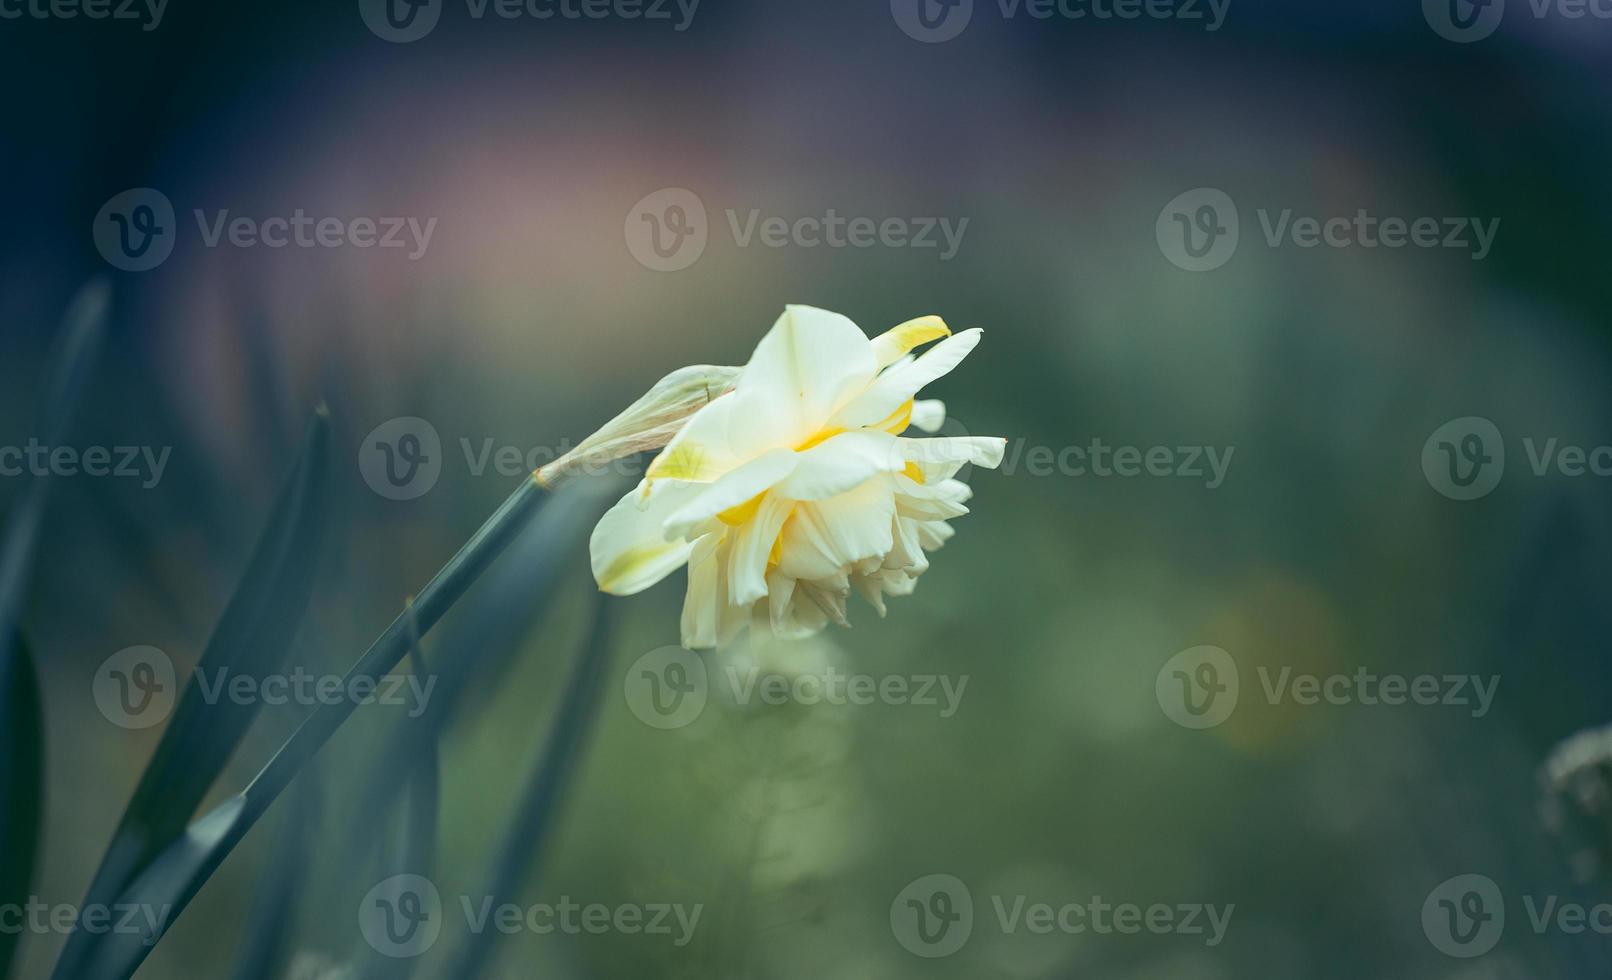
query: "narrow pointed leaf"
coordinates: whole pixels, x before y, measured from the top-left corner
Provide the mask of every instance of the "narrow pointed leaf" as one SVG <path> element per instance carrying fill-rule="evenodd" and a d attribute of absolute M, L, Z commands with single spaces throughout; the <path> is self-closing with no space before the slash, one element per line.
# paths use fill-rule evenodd
<path fill-rule="evenodd" d="M 357 703 L 346 699 L 319 704 L 244 790 L 214 808 L 148 862 L 117 899 L 120 904 L 150 909 L 161 918 L 153 935 L 107 934 L 92 950 L 81 972 L 65 972 L 60 961 L 56 975 L 64 980 L 85 976 L 115 980 L 130 977 L 205 883 L 284 790 L 350 716 Z M 545 494 L 532 478 L 520 485 L 370 647 L 345 676 L 342 687 L 349 690 L 360 677 L 374 683 L 401 662 L 415 636 L 425 636 L 536 514 Z"/>
<path fill-rule="evenodd" d="M 71 302 L 64 318 L 47 388 L 35 426 L 44 445 L 58 445 L 66 441 L 80 394 L 87 380 L 103 338 L 110 302 L 109 286 L 99 279 L 84 286 Z M 0 529 L 0 710 L 7 710 L 12 701 L 8 691 L 13 673 L 14 651 L 45 508 L 53 480 L 49 477 L 35 477 L 28 483 Z"/>
<path fill-rule="evenodd" d="M 303 450 L 245 571 L 197 665 L 197 674 L 212 678 L 245 675 L 260 679 L 282 669 L 292 640 L 305 612 L 321 550 L 327 507 L 328 419 L 322 409 L 310 425 Z M 254 698 L 242 703 L 228 697 L 210 702 L 193 674 L 117 828 L 84 902 L 85 908 L 111 904 L 149 861 L 179 837 L 256 717 L 261 704 Z M 76 929 L 69 937 L 54 975 L 73 978 L 88 949 L 103 937 Z"/>
<path fill-rule="evenodd" d="M 42 809 L 43 725 L 34 665 L 21 640 L 21 618 L 32 576 L 42 521 L 53 482 L 50 477 L 34 477 L 24 489 L 0 530 L 0 849 L 0 904 L 26 900 L 36 858 Z M 84 286 L 73 299 L 64 317 L 48 385 L 36 423 L 38 433 L 46 445 L 59 445 L 68 438 L 76 406 L 104 337 L 110 301 L 109 287 L 99 279 Z M 0 933 L 0 977 L 6 976 L 16 952 L 18 934 Z"/>

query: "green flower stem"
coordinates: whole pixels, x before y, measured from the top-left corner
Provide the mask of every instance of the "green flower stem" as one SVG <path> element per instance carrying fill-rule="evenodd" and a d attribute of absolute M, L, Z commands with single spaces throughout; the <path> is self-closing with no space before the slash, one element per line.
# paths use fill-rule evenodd
<path fill-rule="evenodd" d="M 378 679 L 392 670 L 408 652 L 416 637 L 428 633 L 534 516 L 546 492 L 530 477 L 511 495 L 425 587 L 345 675 L 343 688 L 350 690 L 354 678 Z M 357 703 L 349 698 L 319 705 L 243 791 L 251 821 L 261 814 L 352 713 Z"/>

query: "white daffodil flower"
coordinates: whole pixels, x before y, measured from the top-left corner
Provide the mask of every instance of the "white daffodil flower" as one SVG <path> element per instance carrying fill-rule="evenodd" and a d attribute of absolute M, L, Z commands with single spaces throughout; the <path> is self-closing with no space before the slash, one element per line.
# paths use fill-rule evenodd
<path fill-rule="evenodd" d="M 687 563 L 688 587 L 681 624 L 682 644 L 691 650 L 725 645 L 753 619 L 786 639 L 814 634 L 831 621 L 846 626 L 846 599 L 854 589 L 884 616 L 886 595 L 907 595 L 929 563 L 925 553 L 939 547 L 953 532 L 946 522 L 968 512 L 969 486 L 953 477 L 965 463 L 994 468 L 1002 462 L 1004 438 L 904 438 L 909 425 L 934 433 L 945 418 L 941 402 L 915 400 L 919 389 L 951 371 L 980 341 L 978 328 L 955 334 L 935 315 L 911 320 L 871 340 L 842 314 L 790 305 L 763 339 L 731 388 L 690 415 L 649 467 L 644 480 L 603 516 L 591 537 L 592 569 L 601 590 L 622 596 L 642 591 Z M 942 341 L 918 358 L 908 352 L 935 339 Z"/>

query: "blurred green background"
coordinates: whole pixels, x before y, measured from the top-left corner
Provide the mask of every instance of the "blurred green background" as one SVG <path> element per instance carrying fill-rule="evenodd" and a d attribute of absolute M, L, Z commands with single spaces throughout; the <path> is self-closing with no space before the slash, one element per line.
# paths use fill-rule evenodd
<path fill-rule="evenodd" d="M 500 936 L 492 975 L 727 977 L 1577 977 L 1603 974 L 1612 936 L 1531 928 L 1524 896 L 1593 904 L 1611 899 L 1577 841 L 1553 831 L 1538 767 L 1562 738 L 1612 720 L 1606 478 L 1532 473 L 1523 443 L 1609 444 L 1609 22 L 1512 5 L 1492 37 L 1456 44 L 1411 0 L 1332 5 L 1233 0 L 1218 31 L 1178 19 L 1038 19 L 977 0 L 966 30 L 940 44 L 909 37 L 889 3 L 704 0 L 691 21 L 481 18 L 449 3 L 429 37 L 391 44 L 367 28 L 354 3 L 202 5 L 173 0 L 159 26 L 35 17 L 1 21 L 0 445 L 26 445 L 60 311 L 93 274 L 113 284 L 112 334 L 75 428 L 76 445 L 174 447 L 160 482 L 60 477 L 26 614 L 48 717 L 45 848 L 32 891 L 50 903 L 78 902 L 161 729 L 123 730 L 99 714 L 90 690 L 107 656 L 141 643 L 193 665 L 241 570 L 316 403 L 331 407 L 336 517 L 295 660 L 340 673 L 521 478 L 473 468 L 465 445 L 544 453 L 585 436 L 667 371 L 688 363 L 740 364 L 786 302 L 843 311 L 871 334 L 922 313 L 986 332 L 967 364 L 933 387 L 962 433 L 1007 436 L 1013 466 L 971 474 L 976 499 L 913 596 L 793 650 L 762 643 L 706 657 L 712 699 L 693 724 L 663 732 L 636 718 L 623 691 L 638 657 L 675 642 L 684 575 L 621 602 L 601 713 L 545 864 L 514 900 L 703 903 L 693 941 L 614 934 Z M 357 960 L 359 900 L 378 880 L 350 792 L 398 719 L 361 710 L 318 760 L 312 816 L 281 801 L 149 958 L 141 977 L 225 976 L 268 872 L 291 865 L 309 875 L 287 928 L 298 977 L 336 976 Z M 442 745 L 441 840 L 434 878 L 444 897 L 476 893 L 556 709 L 593 592 L 584 549 L 574 550 L 553 612 L 511 639 L 508 668 L 481 673 Z M 757 658 L 781 671 L 968 678 L 955 715 L 912 704 L 739 706 L 719 679 Z M 437 218 L 428 250 L 206 246 L 193 210 L 242 214 Z M 1223 944 L 1188 936 L 1006 933 L 990 897 L 1062 904 L 1111 902 L 1236 905 Z M 1266 703 L 1259 672 L 1499 676 L 1494 706 Z M 1271 244 L 1260 222 L 1294 216 L 1467 217 L 1499 223 L 1492 250 Z M 826 215 L 967 221 L 957 249 L 741 244 L 729 221 Z M 1225 479 L 1031 472 L 1024 452 L 1092 444 L 1233 449 Z M 109 268 L 91 233 L 108 198 L 138 186 L 160 189 L 178 212 L 173 255 L 147 273 Z M 1506 935 L 1481 958 L 1447 957 L 1423 930 L 1429 892 L 1460 874 L 1485 874 L 1506 894 Z M 401 501 L 371 491 L 358 467 L 366 433 L 398 416 L 426 419 L 442 439 L 442 473 L 428 493 Z M 965 881 L 976 905 L 972 936 L 954 955 L 924 959 L 899 942 L 891 905 L 910 882 L 935 873 Z M 1423 471 L 1424 447 L 1439 427 L 1470 415 L 1491 420 L 1506 441 L 1505 477 L 1482 499 L 1450 500 Z M 1235 713 L 1204 731 L 1173 724 L 1155 689 L 1167 660 L 1201 644 L 1227 650 L 1242 679 Z M 1180 268 L 1156 232 L 1174 198 L 1197 187 L 1223 190 L 1241 218 L 1236 254 L 1209 272 Z M 705 250 L 670 273 L 640 263 L 642 201 L 665 188 L 688 189 L 704 206 Z M 267 707 L 213 796 L 240 788 L 308 709 Z M 26 935 L 18 976 L 45 976 L 64 937 Z M 408 966 L 433 976 L 468 933 L 450 913 L 438 946 Z M 449 617 L 427 657 L 448 662 L 473 627 Z M 31 476 L 5 476 L 0 506 L 12 506 Z M 1589 842 L 1608 833 L 1587 796 Z"/>

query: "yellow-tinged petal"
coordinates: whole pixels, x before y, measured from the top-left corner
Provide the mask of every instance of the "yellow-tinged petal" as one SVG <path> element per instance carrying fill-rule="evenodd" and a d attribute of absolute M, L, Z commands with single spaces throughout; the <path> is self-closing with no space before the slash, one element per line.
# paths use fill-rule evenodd
<path fill-rule="evenodd" d="M 915 403 L 913 399 L 909 399 L 885 418 L 871 427 L 899 436 L 911 423 Z"/>
<path fill-rule="evenodd" d="M 590 537 L 590 555 L 593 573 L 601 590 L 615 595 L 630 595 L 654 585 L 688 560 L 691 545 L 682 541 L 667 542 L 661 529 L 671 512 L 693 499 L 705 486 L 662 480 L 651 489 L 645 506 L 640 507 L 640 490 L 629 491 L 601 519 Z"/>
<path fill-rule="evenodd" d="M 649 466 L 645 474 L 646 482 L 666 479 L 705 483 L 711 482 L 745 462 L 748 457 L 737 451 L 731 440 L 731 420 L 740 396 L 736 391 L 715 399 L 696 412 Z"/>
<path fill-rule="evenodd" d="M 915 318 L 890 329 L 871 341 L 875 360 L 879 368 L 887 367 L 915 348 L 925 343 L 950 336 L 951 332 L 940 316 L 928 315 Z"/>

